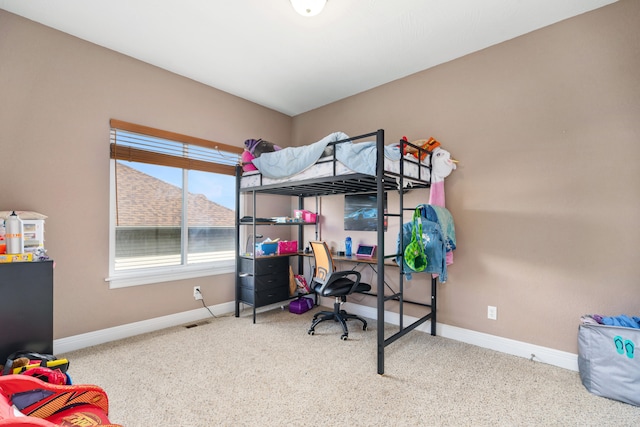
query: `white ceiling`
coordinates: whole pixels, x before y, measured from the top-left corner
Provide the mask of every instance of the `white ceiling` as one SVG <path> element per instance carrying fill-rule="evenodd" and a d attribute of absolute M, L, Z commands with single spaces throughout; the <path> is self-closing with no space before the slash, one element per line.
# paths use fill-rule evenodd
<path fill-rule="evenodd" d="M 0 0 L 0 8 L 273 109 L 293 116 L 434 66 L 568 18 L 612 3 L 617 0 L 329 0 L 323 12 L 315 17 L 302 17 L 295 13 L 288 0 Z"/>

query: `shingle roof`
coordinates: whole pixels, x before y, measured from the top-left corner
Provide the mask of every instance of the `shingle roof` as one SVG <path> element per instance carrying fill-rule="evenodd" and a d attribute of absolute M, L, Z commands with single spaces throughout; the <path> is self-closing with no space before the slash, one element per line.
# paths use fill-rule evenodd
<path fill-rule="evenodd" d="M 117 217 L 119 226 L 180 226 L 182 207 L 182 189 L 132 168 L 118 161 L 116 167 L 117 189 Z M 233 226 L 235 222 L 235 214 L 233 210 L 208 200 L 204 195 L 188 193 L 189 226 Z"/>

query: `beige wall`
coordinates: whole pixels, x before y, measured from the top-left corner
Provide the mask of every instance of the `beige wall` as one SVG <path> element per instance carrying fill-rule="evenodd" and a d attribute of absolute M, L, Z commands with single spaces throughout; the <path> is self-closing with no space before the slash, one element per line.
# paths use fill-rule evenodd
<path fill-rule="evenodd" d="M 383 127 L 389 143 L 407 135 L 411 140 L 435 136 L 460 162 L 460 167 L 446 181 L 447 206 L 455 217 L 458 245 L 447 283 L 439 286 L 438 315 L 442 323 L 566 351 L 577 353 L 576 335 L 580 316 L 588 313 L 640 315 L 640 259 L 638 255 L 640 201 L 640 2 L 625 0 L 377 88 L 294 118 L 292 141 L 297 144 L 340 130 L 355 136 Z M 347 233 L 337 221 L 329 220 L 323 239 L 340 242 Z M 323 198 L 323 211 L 342 211 L 343 197 Z M 428 293 L 428 282 L 424 279 L 412 281 L 410 292 Z M 498 306 L 498 321 L 487 320 L 487 305 Z M 390 229 L 386 237 L 387 248 L 394 246 L 397 232 Z M 410 194 L 415 203 L 427 203 L 428 191 L 421 195 Z M 375 243 L 375 233 L 364 233 L 355 237 Z"/>
<path fill-rule="evenodd" d="M 47 215 L 45 239 L 49 255 L 56 261 L 55 272 L 54 339 L 199 308 L 202 304 L 192 298 L 192 285 L 200 285 L 207 304 L 220 304 L 234 299 L 234 274 L 112 290 L 104 280 L 108 276 L 109 144 L 109 119 L 113 118 L 239 146 L 249 137 L 260 136 L 274 141 L 289 140 L 292 119 L 287 116 L 95 45 L 0 10 L 0 140 L 2 161 L 0 168 L 0 209 L 36 210 Z"/>
<path fill-rule="evenodd" d="M 439 286 L 439 318 L 442 323 L 576 353 L 576 331 L 580 314 L 637 314 L 640 306 L 637 220 L 640 216 L 640 105 L 639 2 L 624 0 L 606 7 L 296 117 L 292 118 L 4 12 L 0 10 L 0 133 L 2 152 L 0 207 L 37 210 L 50 216 L 46 226 L 47 249 L 55 260 L 55 339 L 197 308 L 189 290 L 195 284 L 201 285 L 208 305 L 233 300 L 233 275 L 113 290 L 104 281 L 108 268 L 108 120 L 115 118 L 236 145 L 256 135 L 278 142 L 307 143 L 338 130 L 354 135 L 384 128 L 389 142 L 405 135 L 412 139 L 436 136 L 462 163 L 446 182 L 447 206 L 455 216 L 458 244 L 448 283 Z M 339 243 L 345 235 L 340 219 L 328 212 L 342 212 L 342 197 L 322 199 L 322 211 L 326 218 L 322 237 Z M 424 278 L 411 281 L 409 293 L 418 296 L 427 289 Z M 498 321 L 486 320 L 487 304 L 498 306 Z M 410 193 L 409 203 L 427 202 L 426 194 Z M 372 232 L 351 235 L 366 242 L 376 239 Z M 388 248 L 395 243 L 396 232 L 391 225 L 387 234 Z"/>

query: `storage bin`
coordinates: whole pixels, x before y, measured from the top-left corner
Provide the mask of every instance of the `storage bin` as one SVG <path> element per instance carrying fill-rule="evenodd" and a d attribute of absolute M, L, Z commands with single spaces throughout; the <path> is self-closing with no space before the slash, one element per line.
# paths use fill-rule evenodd
<path fill-rule="evenodd" d="M 272 242 L 274 243 L 268 242 L 263 242 L 261 245 L 263 255 L 271 255 L 276 253 L 278 248 L 278 242 Z"/>
<path fill-rule="evenodd" d="M 296 241 L 279 241 L 278 244 L 278 251 L 277 249 L 278 254 L 284 254 L 297 253 L 298 249 L 298 242 Z"/>
<path fill-rule="evenodd" d="M 307 211 L 305 211 L 303 215 L 303 218 L 304 222 L 311 223 L 315 223 L 317 220 L 317 214 Z"/>
<path fill-rule="evenodd" d="M 315 223 L 317 219 L 317 214 L 311 212 L 307 210 L 294 210 L 294 216 L 296 220 L 302 220 L 303 222 L 310 223 Z"/>
<path fill-rule="evenodd" d="M 640 407 L 640 356 L 635 354 L 635 348 L 640 342 L 640 329 L 625 327 L 596 324 L 580 324 L 578 335 L 578 364 L 580 377 L 584 386 L 593 394 L 631 404 Z"/>

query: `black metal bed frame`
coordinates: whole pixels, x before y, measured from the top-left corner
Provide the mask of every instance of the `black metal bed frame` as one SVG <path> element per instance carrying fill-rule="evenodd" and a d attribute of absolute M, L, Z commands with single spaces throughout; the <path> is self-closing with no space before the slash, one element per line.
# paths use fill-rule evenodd
<path fill-rule="evenodd" d="M 404 188 L 405 179 L 411 180 L 412 189 L 430 188 L 430 177 L 422 177 L 422 168 L 418 160 L 406 159 L 402 156 L 399 173 L 384 171 L 384 155 L 385 137 L 383 129 L 376 131 L 328 144 L 335 145 L 349 141 L 356 142 L 375 136 L 377 156 L 376 176 L 358 173 L 336 175 L 336 149 L 333 150 L 333 175 L 331 176 L 274 184 L 261 185 L 241 188 L 242 166 L 236 167 L 236 192 L 237 196 L 236 207 L 236 254 L 239 250 L 239 195 L 245 193 L 264 194 L 286 195 L 298 197 L 299 208 L 303 209 L 304 198 L 344 194 L 377 193 L 377 212 L 384 212 L 384 192 L 389 191 L 399 191 L 399 203 L 398 212 L 377 216 L 377 243 L 378 253 L 384 255 L 377 258 L 377 294 L 369 294 L 377 297 L 377 374 L 384 374 L 384 348 L 397 340 L 427 321 L 431 321 L 431 335 L 436 336 L 436 302 L 437 278 L 431 278 L 431 304 L 418 303 L 431 309 L 429 313 L 408 325 L 404 325 L 404 303 L 416 304 L 404 299 L 404 274 L 399 267 L 399 278 L 398 291 L 388 296 L 385 292 L 385 259 L 404 255 L 398 254 L 386 255 L 385 248 L 384 221 L 385 217 L 397 217 L 400 224 L 400 247 L 404 247 L 402 228 L 403 224 L 403 211 L 408 210 L 404 206 Z M 398 301 L 399 328 L 391 335 L 385 338 L 385 304 L 389 301 Z M 415 163 L 418 167 L 418 178 L 404 176 L 405 162 Z M 423 149 L 405 141 L 399 141 L 418 150 L 418 158 L 422 158 L 422 154 L 427 154 Z M 302 229 L 300 228 L 298 239 L 302 239 Z M 254 199 L 254 219 L 256 206 Z"/>

